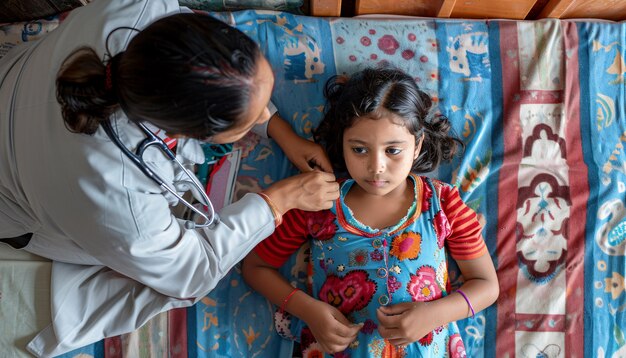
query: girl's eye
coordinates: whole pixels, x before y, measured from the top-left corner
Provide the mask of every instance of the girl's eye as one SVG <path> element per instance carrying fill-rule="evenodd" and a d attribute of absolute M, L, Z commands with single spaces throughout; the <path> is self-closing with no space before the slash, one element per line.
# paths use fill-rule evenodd
<path fill-rule="evenodd" d="M 401 153 L 402 151 L 402 149 L 396 148 L 388 148 L 386 151 L 388 154 L 397 155 Z"/>
<path fill-rule="evenodd" d="M 367 152 L 366 148 L 362 147 L 353 147 L 352 149 L 354 153 L 361 154 L 365 153 Z"/>

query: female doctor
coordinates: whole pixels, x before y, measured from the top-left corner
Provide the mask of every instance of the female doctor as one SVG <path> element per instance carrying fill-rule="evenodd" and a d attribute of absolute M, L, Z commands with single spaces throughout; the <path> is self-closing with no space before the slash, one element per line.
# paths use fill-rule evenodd
<path fill-rule="evenodd" d="M 73 11 L 58 28 L 39 41 L 14 48 L 0 62 L 0 237 L 6 243 L 53 260 L 51 288 L 52 323 L 30 342 L 26 349 L 38 356 L 54 356 L 108 337 L 132 331 L 158 313 L 172 308 L 189 306 L 207 294 L 256 244 L 272 233 L 282 214 L 293 207 L 311 211 L 329 208 L 339 191 L 333 175 L 308 167 L 312 164 L 331 171 L 329 163 L 319 147 L 297 136 L 284 121 L 267 110 L 274 82 L 272 70 L 255 43 L 239 31 L 205 15 L 182 13 L 176 0 L 98 0 Z M 272 185 L 261 194 L 249 194 L 214 215 L 208 203 L 195 222 L 175 218 L 170 209 L 182 187 L 194 187 L 193 177 L 153 145 L 142 153 L 140 143 L 158 129 L 178 139 L 177 161 L 200 163 L 203 159 L 199 141 L 222 143 L 235 142 L 253 128 L 263 128 L 265 123 L 268 132 L 286 152 L 289 157 L 304 173 Z"/>

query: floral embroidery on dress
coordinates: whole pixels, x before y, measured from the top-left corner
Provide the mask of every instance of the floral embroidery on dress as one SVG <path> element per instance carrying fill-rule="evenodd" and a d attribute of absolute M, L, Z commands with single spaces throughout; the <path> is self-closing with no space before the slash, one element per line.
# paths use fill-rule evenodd
<path fill-rule="evenodd" d="M 466 358 L 466 352 L 463 341 L 459 333 L 457 333 L 450 336 L 448 346 L 449 356 L 452 358 Z"/>
<path fill-rule="evenodd" d="M 387 284 L 389 292 L 391 293 L 395 292 L 402 287 L 402 285 L 400 281 L 398 280 L 396 276 L 390 275 L 389 275 Z"/>
<path fill-rule="evenodd" d="M 447 287 L 446 288 L 446 284 L 448 281 L 448 276 L 447 263 L 444 259 L 440 264 L 436 272 L 436 277 L 437 283 L 441 289 L 443 291 L 449 292 L 447 291 L 449 291 Z"/>
<path fill-rule="evenodd" d="M 417 341 L 417 342 L 423 346 L 429 346 L 433 341 L 433 337 L 434 335 L 432 331 Z"/>
<path fill-rule="evenodd" d="M 401 358 L 405 357 L 406 353 L 404 349 L 404 347 L 399 347 L 391 344 L 389 341 L 385 340 L 385 345 L 382 352 L 381 358 L 389 358 L 393 357 L 394 358 Z"/>
<path fill-rule="evenodd" d="M 393 239 L 391 247 L 389 254 L 396 257 L 400 260 L 411 259 L 416 259 L 419 255 L 421 248 L 421 236 L 419 233 L 411 232 L 406 232 Z"/>
<path fill-rule="evenodd" d="M 374 261 L 382 261 L 383 259 L 383 254 L 380 250 L 376 249 L 370 253 L 370 258 Z"/>
<path fill-rule="evenodd" d="M 431 200 L 433 193 L 430 186 L 428 185 L 422 185 L 423 192 L 422 197 L 421 211 L 423 212 L 427 212 L 430 208 L 431 202 Z"/>
<path fill-rule="evenodd" d="M 349 254 L 349 265 L 353 267 L 359 266 L 363 266 L 367 264 L 369 260 L 368 258 L 368 254 L 367 250 L 363 249 L 359 249 L 357 250 L 351 251 Z"/>
<path fill-rule="evenodd" d="M 319 291 L 319 299 L 335 307 L 344 314 L 348 314 L 363 309 L 368 305 L 377 289 L 377 285 L 373 280 L 369 279 L 367 272 L 362 270 L 356 270 L 348 273 L 342 278 L 332 274 L 329 275 Z"/>
<path fill-rule="evenodd" d="M 308 348 L 303 350 L 302 355 L 303 353 L 303 358 L 324 358 L 324 353 L 321 348 L 321 346 L 317 343 L 313 343 L 313 344 L 308 347 Z"/>
<path fill-rule="evenodd" d="M 439 210 L 433 219 L 433 223 L 437 238 L 437 242 L 439 249 L 444 247 L 445 240 L 451 233 L 451 228 L 447 217 L 443 211 Z"/>
<path fill-rule="evenodd" d="M 282 337 L 289 340 L 296 340 L 296 338 L 293 334 L 291 328 L 291 321 L 292 323 L 291 315 L 287 312 L 279 310 L 274 313 L 274 317 L 275 327 L 278 334 Z"/>
<path fill-rule="evenodd" d="M 313 239 L 323 241 L 333 238 L 337 230 L 337 226 L 335 223 L 335 216 L 332 212 L 327 210 L 315 212 L 307 216 L 307 226 L 308 232 Z"/>
<path fill-rule="evenodd" d="M 407 289 L 414 301 L 430 301 L 442 297 L 442 291 L 437 282 L 435 269 L 432 266 L 426 265 L 418 269 L 415 275 L 411 274 L 409 283 L 407 285 Z"/>
<path fill-rule="evenodd" d="M 441 209 L 438 196 L 439 188 L 434 188 L 432 180 L 422 177 L 412 176 L 416 198 L 406 214 L 397 224 L 383 230 L 373 229 L 356 220 L 343 199 L 355 182 L 351 180 L 341 184 L 341 196 L 330 211 L 309 213 L 305 223 L 308 227 L 311 240 L 311 262 L 309 274 L 312 295 L 338 309 L 351 322 L 363 324 L 357 339 L 351 343 L 345 351 L 334 355 L 324 354 L 304 322 L 292 323 L 291 331 L 300 335 L 303 357 L 342 357 L 395 358 L 421 356 L 440 357 L 465 357 L 459 354 L 464 351 L 457 324 L 453 323 L 436 328 L 419 340 L 404 347 L 395 346 L 380 336 L 376 308 L 381 305 L 415 301 L 430 301 L 446 295 L 449 284 L 445 242 L 450 233 L 450 224 Z"/>
<path fill-rule="evenodd" d="M 372 334 L 378 327 L 378 326 L 373 320 L 369 319 L 367 319 L 364 323 L 363 327 L 361 328 L 361 332 L 367 334 Z"/>
<path fill-rule="evenodd" d="M 321 346 L 315 339 L 312 333 L 308 327 L 302 328 L 301 337 L 301 342 L 302 354 L 303 358 L 324 358 L 324 353 Z"/>

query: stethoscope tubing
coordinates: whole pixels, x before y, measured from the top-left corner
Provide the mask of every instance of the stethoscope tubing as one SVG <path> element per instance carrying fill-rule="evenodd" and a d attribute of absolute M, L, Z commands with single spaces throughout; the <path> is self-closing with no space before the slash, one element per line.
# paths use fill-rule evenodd
<path fill-rule="evenodd" d="M 178 159 L 173 152 L 162 139 L 157 136 L 142 123 L 135 123 L 147 137 L 138 144 L 135 154 L 123 144 L 117 134 L 114 130 L 110 121 L 103 121 L 101 124 L 105 132 L 110 139 L 144 174 L 156 183 L 159 187 L 175 196 L 183 205 L 196 214 L 202 217 L 204 222 L 198 223 L 191 220 L 186 220 L 184 225 L 187 229 L 204 228 L 212 229 L 220 221 L 209 198 L 199 181 Z M 183 171 L 190 180 L 192 186 L 200 197 L 209 214 L 208 216 L 186 200 L 147 165 L 143 159 L 143 153 L 151 146 L 155 146 L 159 149 Z"/>

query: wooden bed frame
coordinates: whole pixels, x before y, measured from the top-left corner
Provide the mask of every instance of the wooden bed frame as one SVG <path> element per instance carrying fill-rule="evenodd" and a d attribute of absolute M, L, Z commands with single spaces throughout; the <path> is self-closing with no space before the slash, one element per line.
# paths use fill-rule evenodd
<path fill-rule="evenodd" d="M 304 8 L 310 10 L 305 12 L 312 16 L 325 17 L 348 17 L 369 14 L 388 14 L 446 18 L 478 18 L 530 20 L 545 18 L 584 18 L 603 19 L 617 21 L 626 20 L 626 0 L 462 0 L 324 0 L 303 0 L 305 4 Z M 92 0 L 6 0 L 0 2 L 0 23 L 20 21 L 26 21 L 40 18 L 65 11 L 84 5 Z"/>
<path fill-rule="evenodd" d="M 587 18 L 604 19 L 616 21 L 626 20 L 626 1 L 622 0 L 465 0 L 461 1 L 453 0 L 310 0 L 310 11 L 312 16 L 348 16 L 370 14 L 389 14 L 447 18 L 460 18 L 525 19 L 529 20 L 545 18 Z"/>

